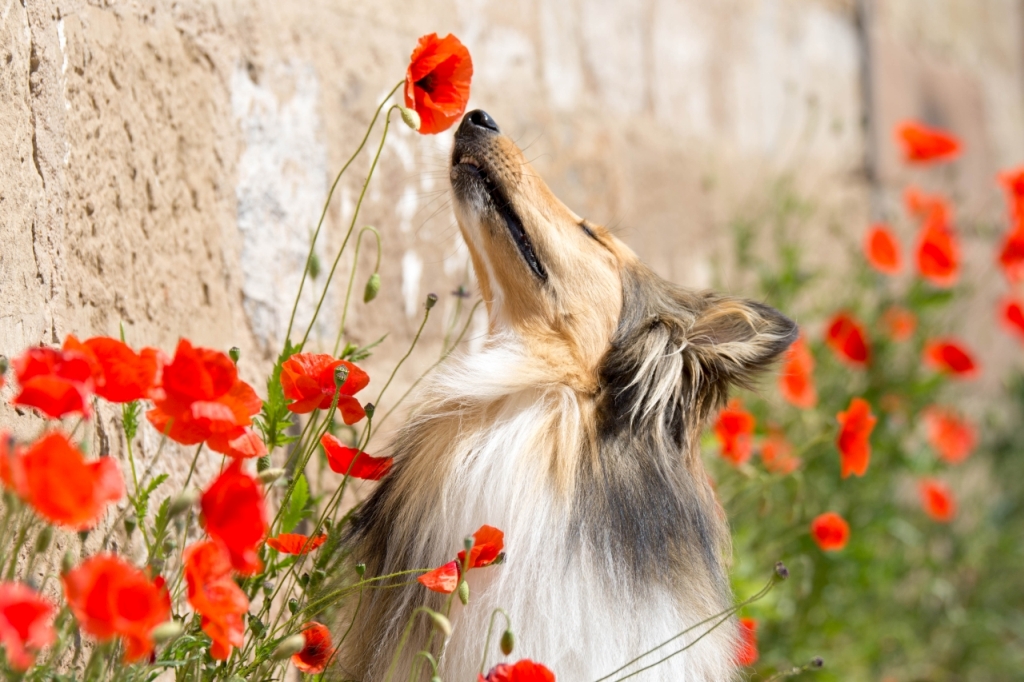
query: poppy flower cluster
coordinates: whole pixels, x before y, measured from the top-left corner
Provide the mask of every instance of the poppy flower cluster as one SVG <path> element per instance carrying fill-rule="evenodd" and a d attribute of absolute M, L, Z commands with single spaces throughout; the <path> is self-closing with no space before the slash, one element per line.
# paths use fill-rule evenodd
<path fill-rule="evenodd" d="M 921 226 L 918 234 L 915 254 L 918 271 L 923 278 L 938 287 L 947 288 L 955 284 L 959 277 L 960 263 L 961 258 L 959 242 L 952 228 L 952 209 L 946 199 L 939 195 L 928 195 L 911 186 L 904 192 L 904 200 L 909 214 L 919 220 Z"/>
<path fill-rule="evenodd" d="M 473 533 L 473 544 L 467 559 L 466 550 L 459 551 L 456 559 L 446 563 L 418 577 L 417 580 L 429 590 L 449 595 L 457 589 L 462 575 L 463 567 L 467 570 L 488 566 L 498 559 L 504 547 L 504 535 L 502 531 L 489 525 L 483 525 Z"/>
<path fill-rule="evenodd" d="M 186 548 L 183 554 L 183 569 L 187 587 L 187 598 L 189 605 L 201 616 L 201 628 L 212 640 L 210 655 L 217 660 L 225 660 L 229 657 L 233 647 L 241 647 L 244 643 L 244 627 L 241 616 L 249 610 L 249 599 L 234 580 L 230 558 L 225 548 L 216 540 L 205 540 L 193 544 Z"/>

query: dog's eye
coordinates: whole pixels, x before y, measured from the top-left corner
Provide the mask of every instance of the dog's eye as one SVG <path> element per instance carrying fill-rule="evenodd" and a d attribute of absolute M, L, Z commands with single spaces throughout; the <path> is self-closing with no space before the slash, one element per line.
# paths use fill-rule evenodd
<path fill-rule="evenodd" d="M 588 236 L 596 241 L 600 241 L 597 236 L 587 223 L 585 219 L 578 224 L 582 229 Z"/>

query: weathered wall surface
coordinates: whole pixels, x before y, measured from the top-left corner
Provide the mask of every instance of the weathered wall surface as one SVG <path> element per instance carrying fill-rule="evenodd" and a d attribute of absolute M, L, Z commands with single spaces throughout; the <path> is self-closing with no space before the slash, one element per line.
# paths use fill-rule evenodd
<path fill-rule="evenodd" d="M 0 353 L 11 355 L 31 344 L 56 342 L 68 334 L 116 334 L 122 323 L 129 342 L 172 348 L 179 335 L 216 348 L 241 347 L 243 375 L 258 385 L 284 333 L 308 242 L 333 173 L 355 148 L 377 103 L 403 75 L 407 57 L 420 34 L 455 32 L 471 48 L 476 68 L 471 106 L 485 108 L 522 146 L 559 195 L 580 213 L 612 227 L 664 276 L 695 287 L 711 283 L 711 252 L 720 245 L 726 220 L 762 202 L 771 179 L 786 172 L 827 207 L 826 214 L 854 226 L 897 213 L 897 188 L 909 178 L 890 149 L 891 123 L 909 115 L 949 126 L 963 136 L 972 153 L 952 170 L 955 189 L 975 212 L 997 216 L 1001 205 L 990 180 L 998 167 L 1024 161 L 1024 8 L 1019 0 L 960 0 L 856 2 L 839 0 L 522 0 L 376 0 L 241 1 L 101 0 L 0 0 Z M 437 356 L 458 284 L 469 284 L 467 257 L 448 205 L 445 165 L 451 134 L 423 138 L 399 125 L 393 128 L 358 223 L 377 225 L 384 237 L 382 296 L 369 307 L 357 302 L 349 316 L 350 339 L 361 344 L 392 332 L 370 364 L 373 394 L 416 330 L 427 291 L 442 295 L 419 354 L 399 373 L 396 395 Z M 318 258 L 326 272 L 353 213 L 369 154 L 355 162 L 328 212 Z M 313 338 L 314 347 L 332 348 L 351 260 L 346 255 Z M 28 435 L 39 427 L 3 406 L 0 421 Z M 303 295 L 299 318 L 308 319 L 324 280 L 323 273 Z M 356 292 L 373 267 L 373 242 L 366 240 Z M 975 248 L 968 256 L 983 264 L 990 254 Z"/>

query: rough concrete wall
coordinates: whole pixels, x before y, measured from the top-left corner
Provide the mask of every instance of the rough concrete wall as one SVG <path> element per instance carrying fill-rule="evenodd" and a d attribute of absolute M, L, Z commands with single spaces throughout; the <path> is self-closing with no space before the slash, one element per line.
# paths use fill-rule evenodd
<path fill-rule="evenodd" d="M 1010 0 L 944 0 L 924 15 L 914 0 L 878 2 L 870 28 L 875 78 L 865 91 L 856 3 L 837 0 L 541 0 L 331 1 L 0 0 L 0 353 L 12 354 L 31 344 L 56 342 L 66 334 L 115 334 L 123 322 L 129 342 L 171 348 L 180 334 L 206 346 L 242 348 L 242 374 L 258 385 L 283 335 L 309 238 L 331 177 L 358 143 L 377 102 L 399 79 L 419 34 L 456 32 L 472 50 L 476 67 L 471 106 L 485 108 L 522 146 L 559 195 L 578 212 L 612 227 L 664 276 L 695 287 L 712 281 L 710 254 L 721 245 L 724 221 L 760 202 L 772 177 L 788 171 L 850 225 L 869 220 L 864 92 L 874 94 L 869 112 L 885 136 L 893 119 L 916 115 L 950 124 L 985 155 L 961 169 L 965 185 L 993 207 L 995 194 L 980 187 L 995 167 L 1024 159 L 1024 82 L 1021 3 Z M 352 341 L 363 343 L 392 332 L 369 366 L 376 385 L 408 345 L 428 290 L 443 295 L 419 353 L 399 374 L 396 394 L 436 357 L 454 301 L 448 292 L 467 280 L 467 258 L 448 205 L 445 165 L 451 134 L 423 138 L 398 124 L 389 139 L 358 223 L 379 226 L 385 243 L 382 295 L 372 306 L 355 305 L 349 319 Z M 328 213 L 318 258 L 326 271 L 348 224 L 369 160 L 366 154 L 351 169 Z M 331 349 L 351 262 L 345 257 L 313 345 Z M 890 151 L 880 153 L 877 164 L 879 189 L 903 182 Z M 2 407 L 0 420 L 30 434 L 38 426 Z M 356 291 L 372 269 L 373 245 L 365 241 Z M 304 294 L 299 317 L 308 319 L 324 275 Z"/>

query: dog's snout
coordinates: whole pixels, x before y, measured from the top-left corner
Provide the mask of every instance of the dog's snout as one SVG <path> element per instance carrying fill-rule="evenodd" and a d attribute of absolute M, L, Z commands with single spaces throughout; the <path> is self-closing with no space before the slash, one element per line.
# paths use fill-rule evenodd
<path fill-rule="evenodd" d="M 485 111 L 477 109 L 466 114 L 460 127 L 473 126 L 490 130 L 496 133 L 500 133 L 499 127 L 490 115 Z"/>

